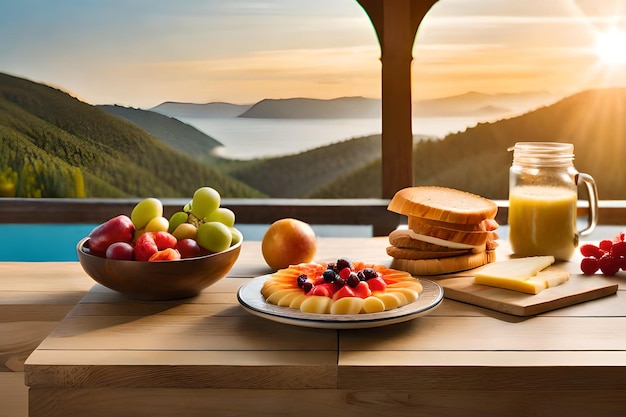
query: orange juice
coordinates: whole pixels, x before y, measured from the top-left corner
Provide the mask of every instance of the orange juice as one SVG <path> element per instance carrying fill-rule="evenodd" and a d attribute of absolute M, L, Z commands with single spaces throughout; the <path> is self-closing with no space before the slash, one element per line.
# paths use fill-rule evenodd
<path fill-rule="evenodd" d="M 578 243 L 576 220 L 577 192 L 567 188 L 543 186 L 520 186 L 512 189 L 509 196 L 509 240 L 515 254 L 522 256 L 551 255 L 558 259 L 567 260 L 573 255 Z"/>

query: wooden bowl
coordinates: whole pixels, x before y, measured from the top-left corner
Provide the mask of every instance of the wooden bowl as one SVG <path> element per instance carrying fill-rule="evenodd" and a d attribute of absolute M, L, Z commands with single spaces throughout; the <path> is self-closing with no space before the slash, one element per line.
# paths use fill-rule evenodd
<path fill-rule="evenodd" d="M 81 240 L 77 245 L 77 252 L 79 261 L 85 272 L 94 280 L 104 286 L 121 293 L 134 300 L 168 300 L 184 298 L 195 296 L 203 290 L 226 276 L 238 258 L 241 247 L 241 241 L 225 251 L 198 257 L 172 261 L 148 262 L 108 259 L 88 254 L 88 237 Z"/>

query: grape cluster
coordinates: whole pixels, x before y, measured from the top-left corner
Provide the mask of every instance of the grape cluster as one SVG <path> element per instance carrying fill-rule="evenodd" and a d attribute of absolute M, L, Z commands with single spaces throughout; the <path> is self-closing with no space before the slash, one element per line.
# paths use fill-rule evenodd
<path fill-rule="evenodd" d="M 626 270 L 626 235 L 622 232 L 612 240 L 607 239 L 600 241 L 598 245 L 590 244 L 585 244 L 580 247 L 580 252 L 584 257 L 581 262 L 580 267 L 582 272 L 586 275 L 591 275 L 595 273 L 599 270 L 606 276 L 613 276 L 621 270 Z"/>

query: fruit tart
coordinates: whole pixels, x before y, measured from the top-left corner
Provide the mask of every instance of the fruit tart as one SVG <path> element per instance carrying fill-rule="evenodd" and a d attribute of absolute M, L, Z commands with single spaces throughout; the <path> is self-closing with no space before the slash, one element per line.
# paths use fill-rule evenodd
<path fill-rule="evenodd" d="M 344 315 L 375 313 L 398 308 L 415 301 L 423 289 L 421 282 L 409 273 L 388 268 L 383 265 L 361 262 L 353 262 L 345 258 L 339 258 L 336 262 L 326 263 L 311 262 L 294 265 L 277 271 L 263 284 L 261 292 L 266 302 L 279 306 L 296 309 L 309 313 Z"/>

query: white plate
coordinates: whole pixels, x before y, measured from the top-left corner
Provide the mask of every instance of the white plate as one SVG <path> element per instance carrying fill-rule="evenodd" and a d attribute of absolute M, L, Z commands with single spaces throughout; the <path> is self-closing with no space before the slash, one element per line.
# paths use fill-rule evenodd
<path fill-rule="evenodd" d="M 438 306 L 443 300 L 443 289 L 436 282 L 420 278 L 423 288 L 417 300 L 399 308 L 383 312 L 352 315 L 339 315 L 306 313 L 299 310 L 267 303 L 261 293 L 262 283 L 271 277 L 271 275 L 265 275 L 253 279 L 239 288 L 237 295 L 238 300 L 245 310 L 255 315 L 274 321 L 286 324 L 308 327 L 332 329 L 351 329 L 375 327 L 398 323 L 410 320 L 430 312 Z"/>

